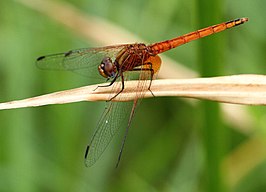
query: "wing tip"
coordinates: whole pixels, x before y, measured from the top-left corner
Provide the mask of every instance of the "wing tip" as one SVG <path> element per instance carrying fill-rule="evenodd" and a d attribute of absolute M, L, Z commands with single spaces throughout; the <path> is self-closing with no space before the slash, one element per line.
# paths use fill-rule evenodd
<path fill-rule="evenodd" d="M 85 153 L 85 158 L 84 156 L 85 160 L 87 158 L 90 146 L 88 145 L 87 145 Z"/>
<path fill-rule="evenodd" d="M 90 145 L 87 145 L 85 153 L 84 160 L 85 167 L 89 167 L 93 164 L 87 159 L 90 147 Z"/>
<path fill-rule="evenodd" d="M 45 58 L 47 57 L 45 56 L 41 56 L 37 58 L 37 61 L 40 61 L 44 59 Z"/>

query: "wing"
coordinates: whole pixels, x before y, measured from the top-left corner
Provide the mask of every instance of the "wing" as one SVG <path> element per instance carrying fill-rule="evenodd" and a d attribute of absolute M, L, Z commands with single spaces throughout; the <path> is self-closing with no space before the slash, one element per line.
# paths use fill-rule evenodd
<path fill-rule="evenodd" d="M 110 57 L 114 61 L 117 55 L 122 49 L 128 45 L 129 44 L 122 44 L 124 45 L 119 45 L 103 47 L 95 48 L 87 48 L 72 50 L 65 53 L 54 54 L 45 56 L 42 56 L 37 59 L 36 64 L 38 68 L 43 69 L 56 70 L 71 71 L 90 77 L 95 77 L 96 74 L 99 77 L 101 77 L 98 72 L 98 67 L 104 57 Z"/>
<path fill-rule="evenodd" d="M 160 68 L 161 60 L 158 56 L 149 59 L 148 63 L 152 63 L 154 65 L 146 64 L 142 65 L 139 71 L 139 75 L 138 79 L 140 80 L 136 87 L 135 104 L 132 103 L 135 101 L 127 102 L 109 102 L 97 125 L 96 130 L 86 150 L 85 157 L 85 165 L 88 167 L 93 165 L 97 161 L 109 144 L 113 137 L 118 131 L 120 127 L 126 128 L 128 129 L 130 125 L 132 119 L 134 115 L 134 110 L 136 110 L 137 106 L 141 101 L 144 95 L 146 90 L 148 90 L 151 84 L 151 68 L 155 74 Z M 121 88 L 121 84 L 116 84 L 112 89 L 114 93 L 118 92 Z M 119 160 L 123 149 L 124 140 L 120 151 Z M 127 74 L 124 74 L 126 79 L 128 79 Z M 110 95 L 111 99 L 113 95 Z M 133 114 L 129 114 L 132 112 L 133 110 Z"/>
<path fill-rule="evenodd" d="M 115 134 L 116 134 L 120 127 L 122 127 L 126 128 L 127 121 L 129 117 L 130 113 L 130 109 L 132 105 L 132 102 L 109 102 L 97 125 L 96 130 L 91 140 L 91 141 L 87 147 L 85 155 L 85 164 L 87 167 L 91 166 L 97 161 L 104 151 L 112 139 Z"/>

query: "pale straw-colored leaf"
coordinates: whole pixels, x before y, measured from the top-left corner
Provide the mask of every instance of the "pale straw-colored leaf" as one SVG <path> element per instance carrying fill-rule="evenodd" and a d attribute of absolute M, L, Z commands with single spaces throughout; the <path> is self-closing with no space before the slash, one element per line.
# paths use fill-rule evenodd
<path fill-rule="evenodd" d="M 157 97 L 166 96 L 184 97 L 209 100 L 226 103 L 250 105 L 266 105 L 266 76 L 262 75 L 235 75 L 233 76 L 228 76 L 207 78 L 177 79 L 153 80 L 151 88 L 152 93 Z M 56 104 L 70 103 L 84 101 L 107 101 L 112 93 L 112 86 L 108 87 L 98 87 L 98 85 L 91 85 L 69 90 L 57 92 L 40 96 L 17 101 L 13 101 L 0 104 L 0 109 L 5 109 L 29 107 Z M 113 99 L 113 101 L 127 101 L 135 99 L 138 90 L 135 88 L 139 81 L 127 81 L 125 84 L 125 88 L 123 92 Z M 143 98 L 153 97 L 150 91 L 146 90 Z M 149 84 L 149 81 L 145 82 Z"/>

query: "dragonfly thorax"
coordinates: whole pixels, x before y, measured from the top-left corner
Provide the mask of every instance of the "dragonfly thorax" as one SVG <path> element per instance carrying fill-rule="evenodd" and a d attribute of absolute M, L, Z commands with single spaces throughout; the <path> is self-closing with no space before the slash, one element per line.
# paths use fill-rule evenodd
<path fill-rule="evenodd" d="M 116 62 L 112 62 L 112 59 L 110 57 L 107 57 L 103 58 L 103 59 L 101 63 L 98 67 L 98 72 L 99 70 L 100 75 L 106 78 L 113 78 L 115 77 L 118 70 L 118 65 L 116 65 Z"/>

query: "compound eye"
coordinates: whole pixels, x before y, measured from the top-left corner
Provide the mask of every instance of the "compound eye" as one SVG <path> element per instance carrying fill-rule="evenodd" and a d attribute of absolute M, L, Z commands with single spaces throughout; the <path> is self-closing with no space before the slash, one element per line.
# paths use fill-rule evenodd
<path fill-rule="evenodd" d="M 104 71 L 104 67 L 105 65 L 104 64 L 100 64 L 99 68 Z"/>
<path fill-rule="evenodd" d="M 117 71 L 117 69 L 115 65 L 112 61 L 110 57 L 104 57 L 102 61 L 98 68 L 98 70 L 100 74 L 101 75 L 106 78 L 114 77 Z"/>
<path fill-rule="evenodd" d="M 111 69 L 112 69 L 113 64 L 111 58 L 110 57 L 106 57 L 102 60 L 101 65 L 103 70 L 107 71 Z"/>

